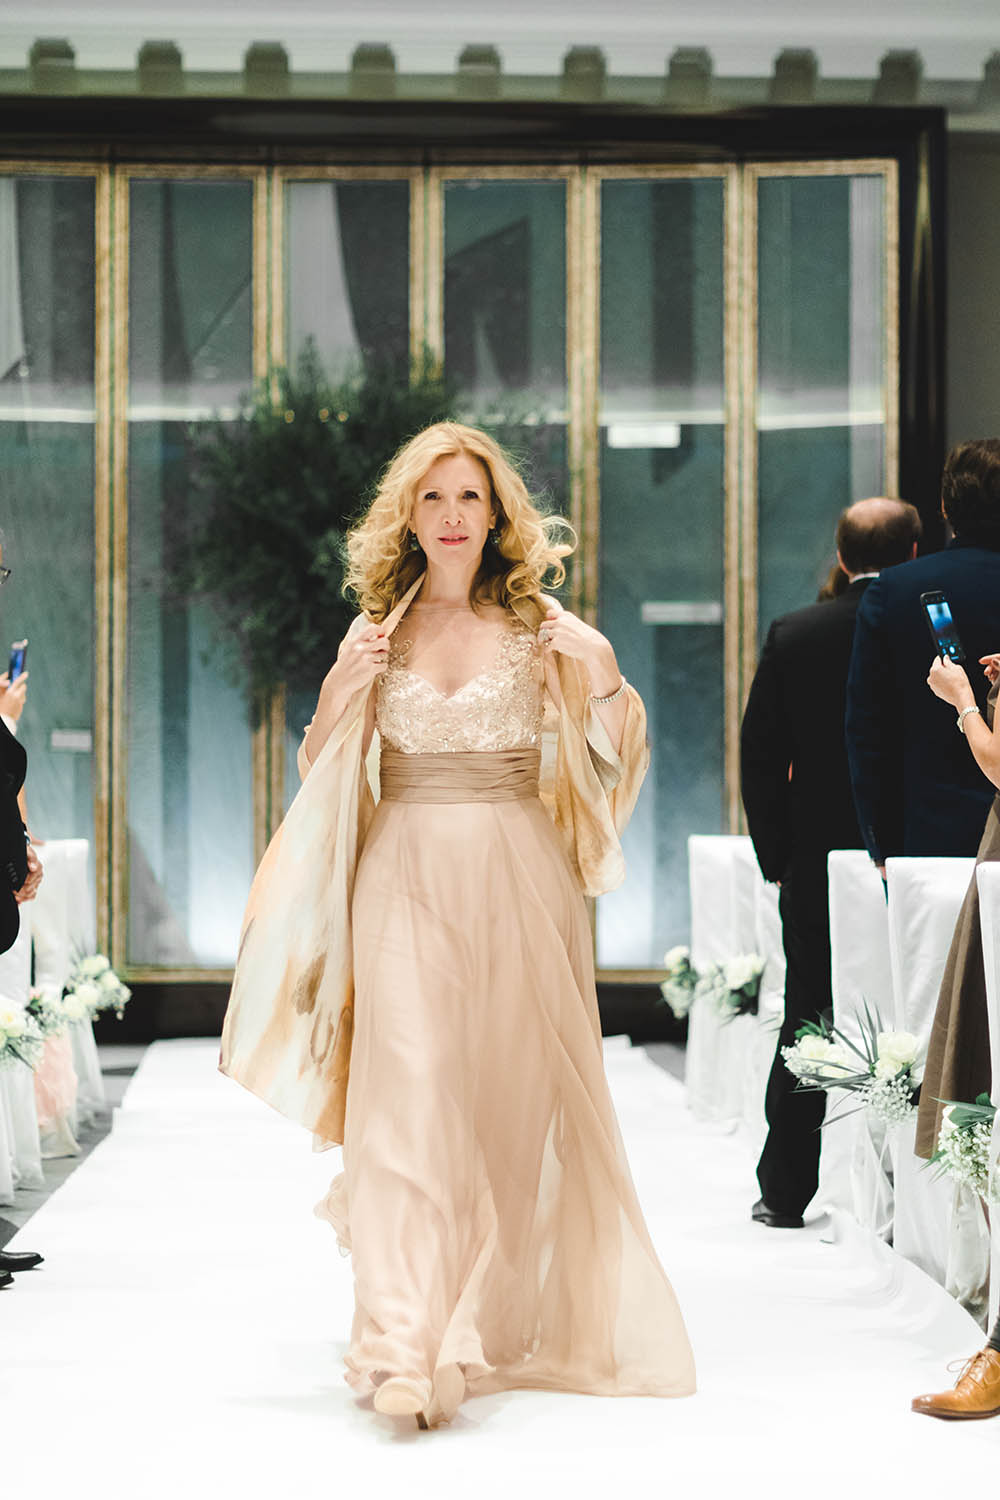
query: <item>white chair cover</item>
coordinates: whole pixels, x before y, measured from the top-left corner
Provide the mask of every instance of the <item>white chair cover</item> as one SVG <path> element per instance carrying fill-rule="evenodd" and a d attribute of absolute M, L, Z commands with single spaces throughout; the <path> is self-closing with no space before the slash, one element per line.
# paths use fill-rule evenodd
<path fill-rule="evenodd" d="M 0 1106 L 0 1206 L 8 1206 L 14 1203 L 14 1150 L 12 1134 L 7 1121 L 6 1111 Z M 3 1091 L 2 1080 L 4 1069 L 0 1073 L 0 1095 Z"/>
<path fill-rule="evenodd" d="M 753 865 L 754 924 L 752 941 L 743 945 L 742 951 L 755 950 L 764 962 L 756 1017 L 746 1018 L 746 1038 L 744 1060 L 744 1094 L 742 1130 L 755 1157 L 759 1156 L 766 1136 L 765 1099 L 767 1083 L 784 1015 L 785 962 L 778 905 L 778 887 L 763 880 L 751 847 L 750 855 Z"/>
<path fill-rule="evenodd" d="M 865 1004 L 877 1010 L 890 1025 L 894 1010 L 886 896 L 882 879 L 865 850 L 836 850 L 828 856 L 831 968 L 834 1023 L 842 1033 L 856 1040 L 860 1038 L 859 1019 Z M 889 1143 L 885 1129 L 862 1110 L 824 1130 L 824 1147 L 821 1162 L 821 1192 L 826 1202 L 849 1211 L 862 1226 L 884 1239 L 891 1240 L 893 1225 L 893 1197 Z M 837 1095 L 832 1095 L 829 1112 L 838 1112 Z"/>
<path fill-rule="evenodd" d="M 5 1154 L 5 1165 L 0 1165 L 0 1192 L 8 1192 L 3 1201 L 11 1203 L 13 1190 L 19 1186 L 39 1187 L 43 1181 L 37 1118 L 34 1099 L 33 1075 L 27 1067 L 18 1065 L 0 1070 L 0 1110 L 4 1123 L 0 1130 L 3 1140 L 0 1148 Z M 24 1005 L 28 997 L 31 967 L 32 919 L 31 907 L 27 904 L 20 909 L 20 930 L 13 946 L 0 957 L 0 996 Z"/>
<path fill-rule="evenodd" d="M 992 1076 L 992 1100 L 995 1105 L 1000 1105 L 1000 864 L 989 862 L 979 866 L 977 872 L 989 1023 Z M 991 1208 L 992 1238 L 992 1262 L 990 1284 L 990 1323 L 994 1323 L 1000 1313 L 1000 1165 L 1000 1111 L 998 1109 L 991 1146 L 991 1160 L 994 1164 L 993 1191 L 995 1195 Z"/>
<path fill-rule="evenodd" d="M 90 899 L 88 874 L 89 846 L 86 840 L 56 840 L 44 844 L 37 849 L 44 868 L 44 877 L 35 901 L 32 922 L 34 937 L 36 983 L 62 990 L 75 960 L 94 951 L 93 904 Z M 105 1091 L 92 1024 L 88 1021 L 73 1026 L 70 1036 L 74 1067 L 78 1078 L 77 1124 L 89 1124 L 105 1103 Z"/>
<path fill-rule="evenodd" d="M 748 909 L 753 911 L 753 886 L 747 892 L 748 866 L 744 858 L 737 867 L 738 852 L 752 846 L 746 837 L 693 835 L 688 840 L 691 911 L 691 962 L 697 970 L 736 956 L 738 952 L 737 912 L 745 923 Z M 711 1004 L 699 999 L 690 1011 L 685 1073 L 688 1104 L 697 1118 L 735 1128 L 742 1115 L 744 1090 L 742 1048 L 746 1028 L 742 1021 L 724 1023 Z"/>
<path fill-rule="evenodd" d="M 887 860 L 888 910 L 895 1027 L 926 1037 L 933 1023 L 941 980 L 959 911 L 975 866 L 975 859 L 902 857 Z M 961 1212 L 952 1183 L 935 1175 L 914 1152 L 915 1120 L 894 1128 L 891 1134 L 895 1202 L 893 1248 L 945 1286 L 951 1261 L 954 1288 L 966 1297 L 975 1273 L 971 1268 L 982 1256 L 972 1216 Z M 952 1245 L 953 1227 L 960 1243 Z"/>
<path fill-rule="evenodd" d="M 44 1184 L 40 1136 L 34 1090 L 34 1076 L 31 1069 L 22 1064 L 0 1070 L 0 1109 L 5 1119 L 6 1134 L 11 1154 L 11 1173 L 14 1188 L 41 1188 Z"/>

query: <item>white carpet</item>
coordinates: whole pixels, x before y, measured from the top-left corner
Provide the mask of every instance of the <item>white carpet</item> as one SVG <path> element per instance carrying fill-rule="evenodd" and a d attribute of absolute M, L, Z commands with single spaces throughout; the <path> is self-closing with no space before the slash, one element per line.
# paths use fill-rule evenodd
<path fill-rule="evenodd" d="M 350 1265 L 310 1209 L 339 1165 L 339 1152 L 312 1154 L 307 1136 L 215 1072 L 215 1043 L 159 1043 L 148 1052 L 106 1139 L 8 1248 L 38 1248 L 47 1262 L 0 1295 L 0 1488 L 10 1497 L 282 1497 L 459 1497 L 605 1496 L 648 1489 L 655 1495 L 875 1495 L 888 1488 L 919 1500 L 975 1486 L 992 1493 L 1000 1476 L 1000 1421 L 949 1425 L 910 1415 L 910 1396 L 952 1383 L 945 1363 L 980 1346 L 981 1331 L 939 1288 L 890 1253 L 849 1234 L 838 1241 L 825 1218 L 798 1232 L 772 1232 L 748 1222 L 756 1185 L 745 1145 L 692 1122 L 677 1082 L 620 1041 L 607 1045 L 608 1069 L 638 1188 L 653 1235 L 685 1309 L 699 1365 L 700 1393 L 690 1400 L 614 1399 L 522 1392 L 470 1401 L 450 1427 L 422 1434 L 358 1407 L 340 1372 L 352 1305 Z"/>

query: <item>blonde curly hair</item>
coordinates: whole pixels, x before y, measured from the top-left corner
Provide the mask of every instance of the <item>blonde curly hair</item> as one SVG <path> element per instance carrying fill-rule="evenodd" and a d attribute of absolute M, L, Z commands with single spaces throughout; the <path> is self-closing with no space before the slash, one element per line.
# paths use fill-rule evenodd
<path fill-rule="evenodd" d="M 492 503 L 496 510 L 496 544 L 488 543 L 470 591 L 471 605 L 490 602 L 508 606 L 515 600 L 534 597 L 542 593 L 543 583 L 556 588 L 566 579 L 562 559 L 573 551 L 577 542 L 572 527 L 560 516 L 542 513 L 533 501 L 519 472 L 498 444 L 484 431 L 448 420 L 431 425 L 406 442 L 384 472 L 377 493 L 364 517 L 349 530 L 346 541 L 347 563 L 343 588 L 375 622 L 382 621 L 427 564 L 422 550 L 411 550 L 408 538 L 412 509 L 421 479 L 439 459 L 463 454 L 481 461 L 489 476 Z M 572 541 L 557 541 L 558 532 L 567 532 Z"/>

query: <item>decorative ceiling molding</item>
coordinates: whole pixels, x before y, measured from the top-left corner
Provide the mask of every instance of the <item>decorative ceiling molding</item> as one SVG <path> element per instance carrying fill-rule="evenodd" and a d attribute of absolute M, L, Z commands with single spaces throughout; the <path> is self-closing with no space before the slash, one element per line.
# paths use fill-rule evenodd
<path fill-rule="evenodd" d="M 400 73 L 393 49 L 386 43 L 362 43 L 355 48 L 348 72 L 293 71 L 284 45 L 260 40 L 247 47 L 241 72 L 187 71 L 180 48 L 172 41 L 152 40 L 142 43 L 133 70 L 78 69 L 74 48 L 66 39 L 41 38 L 33 42 L 24 68 L 0 69 L 0 97 L 42 96 L 202 98 L 379 99 L 406 101 L 481 100 L 534 103 L 554 100 L 645 108 L 670 113 L 717 111 L 766 105 L 941 107 L 952 131 L 1000 131 L 1000 50 L 986 58 L 979 79 L 926 78 L 922 57 L 916 50 L 891 49 L 883 56 L 877 76 L 866 78 L 823 77 L 814 50 L 792 47 L 777 53 L 770 76 L 718 76 L 708 48 L 677 47 L 660 74 L 616 75 L 609 72 L 603 50 L 589 45 L 568 48 L 560 75 L 504 73 L 499 49 L 483 42 L 464 47 L 452 73 Z"/>

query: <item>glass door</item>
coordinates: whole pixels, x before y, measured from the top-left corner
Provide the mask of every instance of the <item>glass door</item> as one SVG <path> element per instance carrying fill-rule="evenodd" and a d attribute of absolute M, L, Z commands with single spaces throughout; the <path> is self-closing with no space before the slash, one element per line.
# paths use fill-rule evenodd
<path fill-rule="evenodd" d="M 628 875 L 623 886 L 597 902 L 597 963 L 602 970 L 656 969 L 666 948 L 687 938 L 687 834 L 723 830 L 726 818 L 725 750 L 727 630 L 733 627 L 726 599 L 727 462 L 734 436 L 727 418 L 727 364 L 725 316 L 728 172 L 620 170 L 600 176 L 599 383 L 596 412 L 599 485 L 597 540 L 600 626 L 613 642 L 622 670 L 647 705 L 651 766 L 623 842 Z"/>
<path fill-rule="evenodd" d="M 106 575 L 107 327 L 102 316 L 107 284 L 98 270 L 97 246 L 108 241 L 108 174 L 102 168 L 0 164 L 0 462 L 4 563 L 12 573 L 0 596 L 0 669 L 6 670 L 11 640 L 28 638 L 29 693 L 17 732 L 28 753 L 31 774 L 26 793 L 30 829 L 39 839 L 84 838 L 90 842 L 93 871 L 105 896 L 105 851 L 96 852 L 95 802 L 103 796 L 107 764 L 107 738 L 101 716 L 107 701 L 107 650 L 96 603 Z"/>
<path fill-rule="evenodd" d="M 774 616 L 811 601 L 833 560 L 833 525 L 841 509 L 856 499 L 898 492 L 897 276 L 893 244 L 897 214 L 895 165 L 888 162 L 763 164 L 748 168 L 745 199 L 746 224 L 743 310 L 747 351 L 744 470 L 750 555 L 756 554 L 757 600 L 749 599 L 761 640 Z"/>
<path fill-rule="evenodd" d="M 128 265 L 119 288 L 118 335 L 127 354 L 119 374 L 128 381 L 119 440 L 118 545 L 127 552 L 128 588 L 127 628 L 118 663 L 124 678 L 119 690 L 118 763 L 129 768 L 118 809 L 119 889 L 117 944 L 131 973 L 154 975 L 164 969 L 191 977 L 227 968 L 235 959 L 241 916 L 254 866 L 254 791 L 252 738 L 240 663 L 210 609 L 171 598 L 169 564 L 198 493 L 192 484 L 192 422 L 232 420 L 254 380 L 254 177 L 233 173 L 190 174 L 182 171 L 132 175 L 119 183 L 119 227 Z"/>

